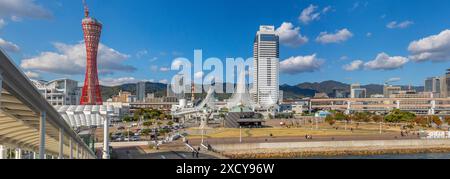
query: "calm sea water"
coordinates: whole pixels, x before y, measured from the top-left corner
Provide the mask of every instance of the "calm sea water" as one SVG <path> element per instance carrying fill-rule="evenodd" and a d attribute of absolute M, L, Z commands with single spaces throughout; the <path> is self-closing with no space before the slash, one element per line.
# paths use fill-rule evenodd
<path fill-rule="evenodd" d="M 424 154 L 403 154 L 387 155 L 383 155 L 363 156 L 345 156 L 327 157 L 318 157 L 306 158 L 309 159 L 450 159 L 450 153 L 428 153 Z"/>

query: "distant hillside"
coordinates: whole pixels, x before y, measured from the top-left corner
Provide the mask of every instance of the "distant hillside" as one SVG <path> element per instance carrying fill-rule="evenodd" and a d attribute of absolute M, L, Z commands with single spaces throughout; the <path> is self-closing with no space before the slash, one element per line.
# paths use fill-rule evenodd
<path fill-rule="evenodd" d="M 333 96 L 333 89 L 343 89 L 346 93 L 350 93 L 350 85 L 345 83 L 334 81 L 325 81 L 318 83 L 311 83 L 307 82 L 296 85 L 295 86 L 285 85 L 280 86 L 280 90 L 284 91 L 284 98 L 289 99 L 295 99 L 309 97 L 313 97 L 317 93 L 325 93 L 329 95 L 329 96 Z M 120 90 L 131 92 L 132 94 L 136 94 L 136 84 L 125 84 L 123 85 L 110 87 L 102 86 L 102 96 L 104 100 L 111 98 L 113 96 L 118 94 Z M 154 93 L 160 97 L 166 95 L 166 84 L 159 83 L 155 83 L 147 82 L 146 87 L 146 93 Z M 363 85 L 362 87 L 367 89 L 368 96 L 375 94 L 383 94 L 383 85 L 375 84 L 370 84 L 368 85 Z M 216 97 L 220 100 L 229 98 L 232 94 L 218 94 Z M 421 86 L 417 87 L 411 87 L 419 92 L 423 92 L 424 87 Z M 232 87 L 236 85 L 230 84 L 222 84 L 225 89 L 226 85 Z M 401 86 L 404 90 L 408 89 L 408 86 Z M 185 95 L 190 96 L 190 93 Z M 201 95 L 204 96 L 205 94 Z"/>
<path fill-rule="evenodd" d="M 284 91 L 283 92 L 284 98 L 290 99 L 289 98 L 293 99 L 298 98 L 310 97 L 314 96 L 317 91 L 312 89 L 303 89 L 297 86 L 295 86 L 285 85 L 287 84 L 280 86 L 280 90 Z"/>
<path fill-rule="evenodd" d="M 113 96 L 118 94 L 121 90 L 131 92 L 132 94 L 136 94 L 136 84 L 122 84 L 124 85 L 110 87 L 108 86 L 101 86 L 102 97 L 104 101 L 105 101 Z M 157 97 L 158 96 L 162 96 L 166 95 L 166 84 L 159 83 L 155 83 L 147 82 L 146 85 L 146 93 L 155 93 Z"/>
<path fill-rule="evenodd" d="M 301 89 L 307 89 L 312 90 L 323 93 L 331 94 L 333 93 L 333 89 L 343 89 L 345 90 L 350 88 L 350 85 L 343 83 L 335 81 L 323 81 L 325 82 L 317 83 L 302 83 L 295 86 Z M 312 96 L 314 95 L 313 93 Z"/>
<path fill-rule="evenodd" d="M 350 84 L 347 84 L 335 81 L 323 81 L 325 82 L 315 83 L 307 83 L 309 82 L 299 84 L 295 86 L 301 89 L 312 90 L 319 92 L 329 94 L 327 95 L 332 96 L 333 92 L 333 89 L 341 89 L 348 93 L 350 93 Z M 364 85 L 360 86 L 367 89 L 367 95 L 369 96 L 375 94 L 383 94 L 383 85 L 375 84 L 370 84 L 368 85 Z M 423 86 L 419 86 L 417 87 L 411 87 L 414 89 L 419 92 L 425 91 Z M 304 96 L 311 97 L 315 95 L 313 94 L 297 93 L 298 96 Z M 405 90 L 409 88 L 408 86 L 401 86 L 403 90 Z"/>

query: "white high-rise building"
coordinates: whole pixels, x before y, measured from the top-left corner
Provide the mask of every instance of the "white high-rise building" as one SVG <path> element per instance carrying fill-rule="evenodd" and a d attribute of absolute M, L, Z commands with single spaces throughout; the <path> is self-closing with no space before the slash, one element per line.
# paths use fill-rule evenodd
<path fill-rule="evenodd" d="M 367 94 L 367 90 L 365 88 L 361 88 L 361 85 L 359 84 L 352 84 L 350 90 L 351 92 L 350 97 L 353 98 L 366 98 Z"/>
<path fill-rule="evenodd" d="M 275 31 L 275 26 L 260 26 L 260 29 L 257 33 L 254 42 L 254 48 L 253 89 L 252 93 L 254 97 L 255 102 L 264 108 L 267 108 L 277 104 L 279 97 L 279 38 Z"/>

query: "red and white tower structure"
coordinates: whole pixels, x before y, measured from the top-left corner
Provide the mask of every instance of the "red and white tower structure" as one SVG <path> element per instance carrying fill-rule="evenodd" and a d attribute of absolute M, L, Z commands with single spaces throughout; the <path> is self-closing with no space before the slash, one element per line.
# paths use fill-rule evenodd
<path fill-rule="evenodd" d="M 85 13 L 85 17 L 82 21 L 82 25 L 84 34 L 84 38 L 86 47 L 87 56 L 85 80 L 80 101 L 80 105 L 102 105 L 102 100 L 100 87 L 98 78 L 97 61 L 97 55 L 98 49 L 102 28 L 102 24 L 95 19 L 89 16 L 89 10 L 84 0 L 83 1 L 84 9 Z"/>

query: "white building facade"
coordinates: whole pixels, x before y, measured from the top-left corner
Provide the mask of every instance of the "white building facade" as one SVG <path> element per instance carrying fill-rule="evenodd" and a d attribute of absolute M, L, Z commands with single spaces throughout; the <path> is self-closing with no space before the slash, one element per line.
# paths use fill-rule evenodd
<path fill-rule="evenodd" d="M 78 105 L 80 104 L 80 100 L 81 92 L 79 87 L 78 86 L 78 82 L 73 80 L 67 79 L 57 79 L 59 80 L 55 80 L 48 82 L 45 81 L 31 80 L 34 85 L 49 103 L 54 106 L 61 105 Z"/>
<path fill-rule="evenodd" d="M 254 57 L 253 80 L 253 85 L 252 92 L 254 100 L 257 104 L 264 108 L 268 108 L 277 104 L 279 99 L 280 94 L 279 89 L 279 38 L 275 31 L 275 26 L 261 26 L 259 31 L 257 33 L 254 42 Z"/>

